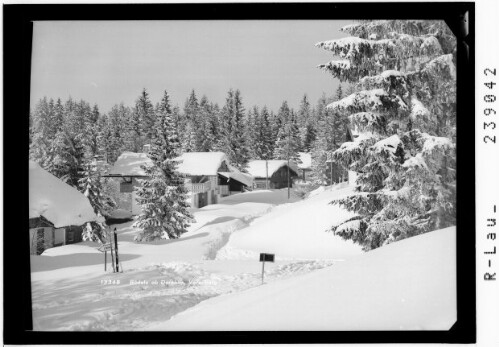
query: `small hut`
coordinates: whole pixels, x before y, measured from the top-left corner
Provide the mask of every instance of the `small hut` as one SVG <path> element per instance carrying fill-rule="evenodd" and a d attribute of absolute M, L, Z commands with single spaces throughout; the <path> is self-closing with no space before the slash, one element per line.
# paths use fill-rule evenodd
<path fill-rule="evenodd" d="M 123 152 L 118 158 L 107 174 L 101 177 L 110 177 L 119 180 L 119 192 L 128 196 L 120 204 L 119 208 L 130 211 L 134 215 L 140 214 L 141 211 L 140 206 L 137 202 L 134 187 L 140 186 L 139 179 L 149 179 L 142 167 L 144 165 L 152 165 L 152 161 L 145 153 Z"/>
<path fill-rule="evenodd" d="M 100 221 L 95 213 L 88 199 L 76 189 L 70 186 L 40 167 L 37 163 L 29 161 L 29 216 L 30 254 L 41 254 L 45 249 L 57 246 L 74 243 L 82 241 L 82 237 L 83 225 L 89 222 Z"/>
<path fill-rule="evenodd" d="M 287 160 L 254 160 L 249 162 L 247 171 L 254 178 L 254 187 L 257 189 L 266 189 L 267 179 L 268 176 L 268 187 L 271 189 L 279 189 L 288 187 L 288 181 L 290 187 L 292 187 L 294 178 L 298 177 L 298 167 L 294 162 L 290 162 L 289 169 Z M 288 170 L 289 172 L 289 178 L 288 175 Z"/>

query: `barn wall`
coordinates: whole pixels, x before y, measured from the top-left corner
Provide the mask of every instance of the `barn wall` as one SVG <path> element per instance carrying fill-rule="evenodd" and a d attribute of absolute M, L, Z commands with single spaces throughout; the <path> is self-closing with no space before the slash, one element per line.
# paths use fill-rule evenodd
<path fill-rule="evenodd" d="M 38 230 L 43 230 L 43 236 L 44 234 L 43 241 L 44 249 L 50 248 L 53 247 L 54 243 L 54 228 L 52 227 L 41 227 L 39 228 L 33 228 L 29 229 L 30 250 L 30 254 L 36 254 L 37 244 L 37 236 Z"/>
<path fill-rule="evenodd" d="M 65 240 L 65 228 L 59 228 L 54 230 L 54 246 L 56 246 L 64 244 Z"/>
<path fill-rule="evenodd" d="M 271 189 L 279 189 L 288 187 L 288 170 L 287 166 L 284 166 L 279 169 L 270 177 L 269 184 Z M 289 182 L 291 188 L 293 185 L 293 178 L 297 176 L 297 175 L 294 171 L 290 170 L 290 178 Z"/>

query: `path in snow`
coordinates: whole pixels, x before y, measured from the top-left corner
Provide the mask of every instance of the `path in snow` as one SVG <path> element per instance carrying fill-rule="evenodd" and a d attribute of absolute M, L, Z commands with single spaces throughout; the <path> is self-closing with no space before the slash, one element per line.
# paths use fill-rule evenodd
<path fill-rule="evenodd" d="M 102 276 L 84 281 L 59 280 L 47 285 L 35 285 L 33 292 L 34 301 L 33 306 L 34 330 L 83 330 L 87 331 L 112 330 L 140 330 L 169 319 L 173 316 L 211 297 L 243 290 L 261 285 L 261 273 L 258 265 L 253 264 L 253 272 L 230 273 L 236 270 L 239 265 L 229 261 L 208 261 L 207 271 L 203 263 L 194 265 L 186 262 L 173 262 L 151 265 L 142 269 L 130 270 L 120 274 Z M 265 279 L 266 284 L 332 265 L 330 261 L 303 261 L 301 262 L 282 262 L 278 264 L 268 264 Z M 105 284 L 101 282 L 107 280 L 119 281 L 119 284 Z M 245 264 L 241 268 L 244 272 L 249 264 Z M 213 271 L 213 267 L 218 267 L 218 271 Z"/>
<path fill-rule="evenodd" d="M 98 251 L 96 243 L 86 242 L 48 249 L 43 256 L 31 256 L 34 330 L 137 330 L 152 321 L 162 321 L 210 297 L 259 285 L 260 278 L 260 264 L 256 259 L 251 261 L 209 261 L 215 258 L 218 250 L 225 245 L 230 234 L 246 227 L 256 218 L 270 212 L 275 205 L 297 201 L 295 197 L 288 201 L 286 189 L 238 194 L 222 199 L 220 204 L 207 206 L 193 211 L 196 221 L 181 238 L 173 240 L 162 240 L 149 243 L 134 243 L 133 238 L 137 232 L 132 226 L 133 222 L 116 225 L 118 234 L 120 258 L 124 272 L 119 274 L 103 271 L 103 254 Z M 307 261 L 294 263 L 282 262 L 267 265 L 268 281 L 326 266 L 332 263 Z M 143 285 L 134 283 L 144 280 L 148 283 Z"/>

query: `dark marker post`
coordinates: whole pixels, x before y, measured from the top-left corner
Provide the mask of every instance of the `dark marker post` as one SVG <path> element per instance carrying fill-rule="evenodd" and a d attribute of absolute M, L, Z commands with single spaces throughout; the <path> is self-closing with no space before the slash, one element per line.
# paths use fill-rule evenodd
<path fill-rule="evenodd" d="M 112 250 L 114 249 L 113 244 L 111 237 L 110 226 L 109 228 L 109 236 L 110 250 L 111 254 L 112 266 L 113 272 L 116 272 L 115 261 L 115 252 Z"/>
<path fill-rule="evenodd" d="M 266 261 L 273 262 L 274 262 L 275 255 L 274 254 L 260 253 L 260 262 L 262 262 L 262 284 L 264 284 L 264 266 Z"/>
<path fill-rule="evenodd" d="M 114 234 L 115 249 L 116 263 L 116 272 L 119 272 L 119 262 L 118 251 L 118 247 L 117 236 L 116 229 L 115 227 L 113 232 Z"/>

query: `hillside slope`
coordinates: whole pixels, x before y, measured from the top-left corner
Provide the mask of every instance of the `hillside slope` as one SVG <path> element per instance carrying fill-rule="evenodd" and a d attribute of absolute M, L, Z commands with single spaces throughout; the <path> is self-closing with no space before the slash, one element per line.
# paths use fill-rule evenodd
<path fill-rule="evenodd" d="M 346 262 L 341 262 L 327 268 L 273 283 L 266 284 L 244 291 L 207 300 L 161 324 L 150 326 L 149 330 L 230 330 L 235 331 L 256 330 L 446 330 L 452 326 L 456 318 L 455 228 L 451 227 L 400 241 L 361 255 Z"/>

